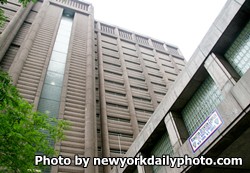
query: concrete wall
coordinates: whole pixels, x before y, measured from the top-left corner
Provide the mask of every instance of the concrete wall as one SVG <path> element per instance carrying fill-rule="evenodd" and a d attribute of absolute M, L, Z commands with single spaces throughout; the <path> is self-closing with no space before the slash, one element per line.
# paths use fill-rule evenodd
<path fill-rule="evenodd" d="M 246 88 L 249 88 L 249 83 L 250 71 L 248 70 L 241 79 L 224 57 L 225 52 L 249 20 L 249 1 L 241 1 L 229 0 L 201 42 L 184 69 L 174 83 L 170 88 L 162 101 L 135 140 L 124 157 L 135 157 L 139 153 L 144 153 L 147 155 L 156 141 L 159 134 L 164 132 L 169 134 L 174 153 L 173 157 L 184 157 L 186 154 L 192 157 L 211 154 L 213 150 L 214 157 L 219 155 L 217 150 L 213 149 L 213 147 L 220 145 L 219 150 L 224 150 L 235 138 L 230 138 L 229 144 L 225 140 L 238 125 L 237 124 L 243 123 L 244 117 L 247 118 L 249 103 L 249 94 Z M 224 99 L 216 108 L 223 121 L 223 125 L 195 152 L 193 152 L 188 140 L 189 136 L 182 118 L 181 111 L 203 81 L 208 75 L 211 76 L 222 93 Z M 165 172 L 174 172 L 195 171 L 189 166 L 184 166 L 180 168 L 173 168 L 165 167 Z M 117 167 L 111 172 L 131 172 L 134 168 L 129 166 L 124 168 Z M 245 124 L 238 132 L 239 136 L 249 127 Z"/>

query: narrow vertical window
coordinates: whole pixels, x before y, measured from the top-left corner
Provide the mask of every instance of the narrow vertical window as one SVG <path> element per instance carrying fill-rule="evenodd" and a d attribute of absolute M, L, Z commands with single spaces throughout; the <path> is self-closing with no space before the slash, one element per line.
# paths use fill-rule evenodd
<path fill-rule="evenodd" d="M 156 143 L 156 144 L 151 151 L 151 155 L 155 156 L 156 157 L 162 157 L 164 155 L 168 155 L 172 156 L 173 152 L 173 150 L 168 133 L 166 131 L 159 139 Z M 152 168 L 152 172 L 155 173 L 161 172 L 162 166 L 157 165 L 153 165 Z"/>
<path fill-rule="evenodd" d="M 65 69 L 65 67 L 67 56 L 71 33 L 71 31 L 73 20 L 73 15 L 71 15 L 67 13 L 63 13 L 63 15 L 61 19 L 58 31 L 53 48 L 51 56 L 45 78 L 38 106 L 38 111 L 40 112 L 45 113 L 50 117 L 58 118 L 60 103 L 61 93 L 63 85 L 63 80 Z M 50 172 L 50 168 L 49 167 L 42 173 L 48 173 Z M 51 139 L 50 143 L 53 147 L 54 143 Z"/>
<path fill-rule="evenodd" d="M 45 79 L 40 98 L 38 106 L 38 111 L 48 114 L 51 117 L 57 117 L 59 113 L 59 110 L 61 94 L 63 84 L 63 80 L 65 69 L 66 60 L 67 56 L 70 38 L 72 25 L 73 21 L 73 15 L 71 15 L 67 13 L 63 13 L 63 15 L 61 19 L 58 31 L 53 49 Z"/>

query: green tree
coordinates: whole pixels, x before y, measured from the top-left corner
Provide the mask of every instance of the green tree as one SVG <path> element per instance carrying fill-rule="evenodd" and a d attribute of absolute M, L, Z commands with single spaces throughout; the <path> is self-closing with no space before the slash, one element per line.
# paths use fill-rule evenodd
<path fill-rule="evenodd" d="M 4 27 L 3 26 L 7 18 L 4 14 L 4 12 L 0 7 L 0 27 Z"/>
<path fill-rule="evenodd" d="M 21 173 L 34 172 L 38 169 L 43 169 L 42 165 L 38 167 L 34 167 L 34 158 L 37 153 L 42 153 L 48 156 L 52 156 L 56 154 L 56 152 L 51 144 L 51 140 L 55 143 L 63 138 L 63 130 L 68 124 L 64 121 L 50 118 L 45 114 L 33 111 L 33 106 L 23 99 L 18 92 L 15 86 L 12 85 L 11 80 L 7 73 L 0 70 L 0 172 L 10 172 Z"/>

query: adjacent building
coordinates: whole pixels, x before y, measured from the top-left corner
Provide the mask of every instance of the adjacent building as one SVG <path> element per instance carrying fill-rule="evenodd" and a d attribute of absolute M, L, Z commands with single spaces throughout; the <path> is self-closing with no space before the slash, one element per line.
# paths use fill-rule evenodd
<path fill-rule="evenodd" d="M 84 2 L 73 0 L 46 0 L 28 4 L 26 8 L 22 8 L 21 4 L 16 0 L 10 0 L 6 5 L 0 5 L 8 19 L 0 33 L 0 67 L 9 73 L 22 96 L 28 101 L 33 104 L 36 110 L 46 113 L 50 116 L 60 118 L 70 122 L 70 129 L 65 130 L 65 140 L 55 146 L 61 156 L 73 158 L 77 154 L 83 157 L 123 157 L 148 120 L 152 115 L 176 79 L 179 73 L 183 70 L 186 63 L 179 49 L 175 46 L 122 28 L 94 20 L 93 5 Z M 85 169 L 80 166 L 60 166 L 52 167 L 48 172 L 72 173 L 111 172 L 111 166 L 99 167 L 90 165 Z"/>
<path fill-rule="evenodd" d="M 249 141 L 250 128 L 249 124 L 250 120 L 250 69 L 250 1 L 246 0 L 228 0 L 223 9 L 212 25 L 181 73 L 176 80 L 170 87 L 161 102 L 128 150 L 124 157 L 142 157 L 149 158 L 153 155 L 159 157 L 166 155 L 177 158 L 184 158 L 185 156 L 194 157 L 198 157 L 202 156 L 211 158 L 215 160 L 218 158 L 242 158 L 243 162 L 241 166 L 233 165 L 228 162 L 225 166 L 212 165 L 208 166 L 200 165 L 193 166 L 189 165 L 183 165 L 179 167 L 170 168 L 169 166 L 125 166 L 124 168 L 116 167 L 112 168 L 112 173 L 125 173 L 138 172 L 142 173 L 169 172 L 180 173 L 184 172 L 191 173 L 209 173 L 213 172 L 234 173 L 245 173 L 250 172 Z"/>

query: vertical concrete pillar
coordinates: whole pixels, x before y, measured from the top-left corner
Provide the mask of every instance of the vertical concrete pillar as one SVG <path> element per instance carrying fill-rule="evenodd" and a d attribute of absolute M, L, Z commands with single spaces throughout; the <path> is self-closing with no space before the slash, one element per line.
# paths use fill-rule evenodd
<path fill-rule="evenodd" d="M 21 26 L 31 10 L 35 3 L 31 2 L 25 8 L 21 6 L 15 14 L 13 18 L 11 20 L 7 26 L 4 30 L 2 34 L 1 32 L 0 39 L 0 62 L 8 49 L 15 36 L 19 30 Z"/>
<path fill-rule="evenodd" d="M 133 134 L 134 140 L 136 137 L 139 133 L 139 127 L 136 115 L 135 107 L 134 106 L 132 94 L 129 81 L 128 75 L 123 54 L 121 43 L 121 42 L 117 27 L 116 29 L 115 27 L 115 33 L 116 33 L 118 37 L 117 41 L 118 45 L 119 54 L 122 70 L 123 75 L 124 79 L 126 93 L 128 101 L 128 104 L 132 127 L 133 129 Z"/>
<path fill-rule="evenodd" d="M 119 173 L 118 170 L 118 166 L 114 166 L 111 171 L 111 172 L 108 173 Z"/>
<path fill-rule="evenodd" d="M 147 69 L 143 59 L 142 56 L 138 43 L 136 43 L 136 49 L 139 60 L 142 67 L 143 73 L 143 74 L 145 77 L 145 81 L 148 88 L 149 94 L 151 98 L 154 109 L 156 109 L 156 108 L 158 105 L 157 99 L 153 89 L 153 87 L 150 81 L 150 77 L 149 77 Z"/>
<path fill-rule="evenodd" d="M 89 157 L 91 158 L 90 162 L 88 166 L 85 170 L 85 172 L 92 173 L 96 173 L 97 171 L 97 167 L 93 165 L 93 157 L 96 157 L 97 149 L 97 144 L 96 115 L 95 107 L 96 103 L 95 88 L 95 71 L 94 40 L 94 22 L 93 11 L 89 16 L 88 26 L 87 47 L 86 74 L 86 98 L 85 119 L 85 157 Z"/>
<path fill-rule="evenodd" d="M 181 117 L 176 113 L 175 112 L 171 112 L 169 113 L 168 113 L 164 120 L 166 126 L 172 147 L 173 147 L 173 150 L 175 153 L 184 142 L 188 137 L 188 133 L 185 126 L 183 121 Z"/>
<path fill-rule="evenodd" d="M 38 86 L 36 95 L 34 101 L 34 110 L 37 110 L 37 106 L 38 106 L 42 90 L 47 71 L 47 68 L 43 68 L 42 75 L 41 73 L 40 81 Z M 51 40 L 51 43 L 54 43 L 56 39 L 57 33 L 57 31 L 59 27 L 61 19 L 61 17 L 63 13 L 63 9 L 61 9 L 60 16 L 58 19 L 57 24 L 55 28 L 56 32 L 55 31 Z M 48 51 L 46 59 L 44 63 L 44 67 L 48 67 L 50 60 L 53 48 L 51 45 Z M 66 92 L 65 87 L 64 87 L 61 93 L 62 94 L 61 101 L 64 102 L 65 102 L 65 99 L 64 99 Z M 66 69 L 64 77 L 65 79 L 68 78 L 67 71 Z M 70 56 L 71 52 L 71 51 L 70 48 L 68 53 Z M 61 111 L 59 114 L 60 117 L 61 113 Z M 73 26 L 74 28 L 74 24 L 73 22 Z"/>
<path fill-rule="evenodd" d="M 149 43 L 153 48 L 154 57 L 156 61 L 158 66 L 159 66 L 159 69 L 163 77 L 163 79 L 165 83 L 167 88 L 170 86 L 170 80 L 169 82 L 168 78 L 167 74 L 166 74 L 163 66 L 162 65 L 158 56 L 158 54 L 155 48 L 154 47 L 151 39 L 149 39 Z"/>
<path fill-rule="evenodd" d="M 132 33 L 132 39 L 135 43 L 136 41 L 136 37 L 134 33 Z"/>
<path fill-rule="evenodd" d="M 101 38 L 100 28 L 100 24 L 98 21 L 97 25 L 98 29 L 97 40 L 98 58 L 99 64 L 99 81 L 100 107 L 100 111 L 101 129 L 102 149 L 102 153 L 103 157 L 110 157 L 109 139 L 108 126 L 107 114 L 106 105 L 105 90 L 104 75 L 104 71 L 103 66 L 104 68 L 103 61 L 102 53 Z M 104 170 L 104 173 L 109 173 L 111 170 L 111 168 L 108 164 L 107 166 L 103 166 Z"/>
<path fill-rule="evenodd" d="M 207 59 L 205 62 L 205 67 L 208 72 L 222 92 L 224 94 L 228 93 L 232 87 L 236 84 L 237 79 L 239 79 L 239 77 L 238 75 L 232 68 L 224 59 L 224 58 L 217 56 L 216 55 L 212 53 Z"/>
<path fill-rule="evenodd" d="M 141 167 L 143 169 L 140 171 L 145 171 L 141 173 L 153 173 L 153 169 L 151 165 L 145 165 Z M 137 155 L 141 156 L 144 157 L 144 158 L 149 156 L 149 153 L 142 153 L 142 152 Z M 138 170 L 139 172 L 139 169 Z"/>
<path fill-rule="evenodd" d="M 144 166 L 142 166 L 138 165 L 137 167 L 138 173 L 145 173 L 145 169 Z"/>
<path fill-rule="evenodd" d="M 180 72 L 180 71 L 177 65 L 174 60 L 172 55 L 170 53 L 169 55 L 170 59 L 173 66 L 177 74 L 181 73 Z M 165 43 L 163 46 L 166 51 L 168 51 L 168 49 Z M 184 61 L 185 63 L 187 62 L 185 61 Z"/>
<path fill-rule="evenodd" d="M 177 74 L 181 73 L 180 72 L 180 71 L 175 61 L 174 60 L 172 55 L 170 54 L 169 56 L 172 64 Z"/>
<path fill-rule="evenodd" d="M 143 165 L 138 165 L 137 167 L 138 173 L 146 173 L 145 170 L 145 166 Z M 139 153 L 138 152 L 137 157 L 139 157 L 143 154 Z"/>
<path fill-rule="evenodd" d="M 36 21 L 35 19 L 34 22 L 31 26 L 26 38 L 25 38 L 24 42 L 21 46 L 9 70 L 10 77 L 11 75 L 12 77 L 13 83 L 15 86 L 17 82 L 23 66 L 25 62 L 29 52 L 32 46 L 38 31 L 46 13 L 46 11 L 49 5 L 49 0 L 44 0 L 40 11 L 39 12 L 36 17 Z"/>

